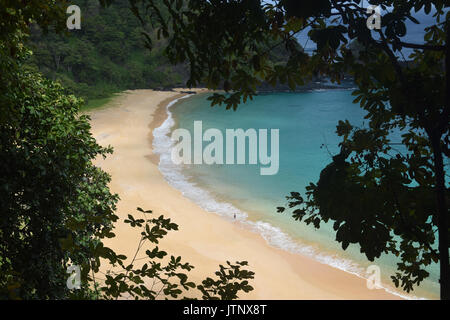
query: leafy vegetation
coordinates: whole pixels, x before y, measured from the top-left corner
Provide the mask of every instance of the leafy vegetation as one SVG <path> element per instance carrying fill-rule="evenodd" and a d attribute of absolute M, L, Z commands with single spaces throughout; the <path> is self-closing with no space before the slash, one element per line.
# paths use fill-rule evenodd
<path fill-rule="evenodd" d="M 187 263 L 182 263 L 180 256 L 167 258 L 168 253 L 160 249 L 158 245 L 160 240 L 171 230 L 178 230 L 178 225 L 167 219 L 162 215 L 157 218 L 148 219 L 152 212 L 137 208 L 143 218 L 136 219 L 131 214 L 124 222 L 128 224 L 133 228 L 142 228 L 141 237 L 134 255 L 130 262 L 126 263 L 127 259 L 125 255 L 115 253 L 112 249 L 105 247 L 100 243 L 97 247 L 93 248 L 95 260 L 90 262 L 85 261 L 81 268 L 87 272 L 84 282 L 83 290 L 73 292 L 71 298 L 77 298 L 93 285 L 94 290 L 90 291 L 94 298 L 107 299 L 130 298 L 137 300 L 141 299 L 174 298 L 193 299 L 197 299 L 198 294 L 192 297 L 186 296 L 188 290 L 196 288 L 202 294 L 202 298 L 206 300 L 223 299 L 229 300 L 236 299 L 241 291 L 246 292 L 253 290 L 248 281 L 254 278 L 254 273 L 242 268 L 248 265 L 245 261 L 234 264 L 227 262 L 227 267 L 220 265 L 216 274 L 220 277 L 215 281 L 208 277 L 199 286 L 189 280 L 188 273 L 195 267 Z M 105 272 L 100 271 L 100 258 L 107 259 L 109 269 Z M 74 247 L 70 244 L 67 248 L 71 253 Z M 140 257 L 141 251 L 146 248 L 144 256 Z M 92 278 L 89 273 L 89 269 L 93 271 Z M 151 243 L 152 247 L 146 246 Z"/>
<path fill-rule="evenodd" d="M 109 98 L 90 99 L 80 108 L 80 111 L 86 111 L 98 108 L 103 106 L 109 103 L 112 99 L 112 97 L 107 97 Z"/>
<path fill-rule="evenodd" d="M 66 94 L 60 83 L 47 79 L 28 66 L 31 52 L 24 44 L 29 33 L 29 22 L 35 22 L 44 30 L 54 28 L 58 31 L 64 30 L 65 12 L 68 4 L 63 1 L 38 1 L 20 2 L 0 1 L 1 30 L 0 35 L 0 196 L 1 209 L 0 230 L 0 299 L 99 299 L 136 298 L 177 297 L 185 290 L 198 287 L 188 280 L 187 272 L 194 268 L 189 263 L 181 263 L 181 257 L 171 257 L 168 262 L 163 259 L 168 254 L 157 247 L 147 250 L 147 263 L 137 267 L 136 258 L 145 243 L 157 244 L 169 230 L 177 230 L 178 226 L 162 216 L 151 219 L 135 219 L 130 215 L 126 222 L 135 227 L 144 227 L 135 257 L 126 265 L 127 257 L 104 246 L 104 239 L 115 237 L 113 230 L 118 218 L 115 214 L 118 195 L 111 193 L 108 187 L 110 176 L 91 162 L 97 157 L 105 157 L 112 152 L 112 147 L 104 148 L 97 144 L 90 132 L 89 116 L 78 114 L 83 101 L 75 96 Z M 241 291 L 247 292 L 253 289 L 247 282 L 253 278 L 253 273 L 242 268 L 247 262 L 239 262 L 235 265 L 228 264 L 234 271 L 212 285 L 208 282 L 198 286 L 199 292 L 206 298 L 236 298 Z M 80 265 L 81 289 L 72 291 L 66 284 L 68 266 Z M 113 268 L 118 265 L 121 269 L 107 273 L 102 280 L 97 275 L 110 264 Z M 158 289 L 148 288 L 143 279 L 152 280 Z M 207 296 L 204 288 L 214 293 Z M 221 266 L 219 273 L 225 272 L 225 267 Z M 139 209 L 144 215 L 151 212 Z"/>
<path fill-rule="evenodd" d="M 61 95 L 61 86 L 30 72 L 17 73 L 20 86 L 3 93 L 12 97 L 12 105 L 15 109 L 14 116 L 0 126 L 1 156 L 0 200 L 2 204 L 2 217 L 0 224 L 1 288 L 16 288 L 15 294 L 22 298 L 59 298 L 68 292 L 62 284 L 67 277 L 64 267 L 71 260 L 74 264 L 88 258 L 88 248 L 97 242 L 92 235 L 105 236 L 115 220 L 114 212 L 117 196 L 110 193 L 107 187 L 109 176 L 91 164 L 91 160 L 97 156 L 106 156 L 112 150 L 98 146 L 89 131 L 89 124 L 85 116 L 78 117 L 77 112 L 81 101 L 72 96 Z M 69 238 L 78 249 L 76 254 L 69 256 L 62 248 L 59 241 L 63 238 Z M 77 222 L 84 227 L 75 231 L 69 227 Z"/>
<path fill-rule="evenodd" d="M 29 64 L 50 79 L 60 81 L 68 92 L 83 98 L 88 104 L 91 99 L 98 101 L 104 98 L 110 97 L 112 93 L 130 89 L 160 88 L 160 89 L 185 86 L 189 76 L 188 63 L 172 64 L 167 57 L 166 50 L 168 40 L 164 39 L 158 31 L 159 21 L 151 16 L 142 18 L 142 23 L 135 17 L 130 9 L 130 3 L 126 0 L 115 0 L 106 8 L 95 1 L 77 0 L 70 3 L 81 7 L 82 21 L 81 30 L 74 30 L 64 34 L 51 33 L 43 33 L 39 27 L 35 26 L 32 30 L 29 46 L 34 52 Z M 270 60 L 278 63 L 286 60 L 288 56 L 285 47 L 269 39 L 264 46 Z M 163 1 L 155 1 L 155 5 L 161 8 L 161 18 L 165 19 L 169 16 L 163 5 Z M 146 39 L 152 43 L 150 51 L 146 49 Z M 216 47 L 217 58 L 222 55 Z M 214 32 L 218 28 L 214 28 L 207 31 Z M 142 6 L 135 7 L 143 10 Z"/>
<path fill-rule="evenodd" d="M 151 19 L 142 26 L 129 9 L 129 5 L 127 0 L 114 1 L 112 5 L 107 8 L 102 7 L 98 1 L 77 0 L 70 3 L 81 7 L 81 29 L 60 34 L 53 32 L 45 33 L 37 26 L 33 27 L 29 44 L 34 54 L 30 60 L 30 64 L 50 79 L 60 81 L 69 92 L 81 97 L 86 101 L 109 97 L 113 93 L 129 89 L 157 88 L 182 86 L 187 78 L 187 69 L 181 65 L 173 67 L 163 53 L 164 41 L 156 41 L 156 33 L 152 31 Z M 150 53 L 144 46 L 144 38 L 142 33 L 145 29 L 156 42 L 154 49 Z"/>

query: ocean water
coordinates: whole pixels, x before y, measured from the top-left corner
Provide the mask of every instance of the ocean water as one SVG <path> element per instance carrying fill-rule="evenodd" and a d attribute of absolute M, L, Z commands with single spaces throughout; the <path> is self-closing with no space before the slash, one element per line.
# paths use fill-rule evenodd
<path fill-rule="evenodd" d="M 269 244 L 296 253 L 310 256 L 320 262 L 364 278 L 368 276 L 365 268 L 374 264 L 380 267 L 383 289 L 407 298 L 422 298 L 437 299 L 439 294 L 438 277 L 438 265 L 429 266 L 430 277 L 409 295 L 393 287 L 390 277 L 395 272 L 397 257 L 384 255 L 374 262 L 368 261 L 364 255 L 360 253 L 358 245 L 351 245 L 345 252 L 335 240 L 335 235 L 330 224 L 322 224 L 320 229 L 297 222 L 288 214 L 281 214 L 276 211 L 276 206 L 285 206 L 286 202 L 285 196 L 295 190 L 305 195 L 305 187 L 311 182 L 317 182 L 322 169 L 331 162 L 332 155 L 337 153 L 340 140 L 335 131 L 338 121 L 348 119 L 353 125 L 364 125 L 364 112 L 359 106 L 352 103 L 351 89 L 334 89 L 297 93 L 285 93 L 263 94 L 238 107 L 237 111 L 227 110 L 223 107 L 211 107 L 206 94 L 189 96 L 169 104 L 167 120 L 158 128 L 154 130 L 154 151 L 160 154 L 160 169 L 167 181 L 189 198 L 211 213 L 220 215 L 225 219 L 234 219 L 234 215 L 244 226 L 261 234 Z M 178 127 L 188 129 L 193 137 L 193 122 L 202 120 L 203 132 L 209 128 L 216 128 L 222 131 L 225 138 L 225 129 L 275 129 L 279 129 L 279 170 L 276 175 L 266 176 L 260 175 L 260 165 L 174 165 L 171 160 L 171 149 L 175 142 L 171 138 L 171 132 Z"/>

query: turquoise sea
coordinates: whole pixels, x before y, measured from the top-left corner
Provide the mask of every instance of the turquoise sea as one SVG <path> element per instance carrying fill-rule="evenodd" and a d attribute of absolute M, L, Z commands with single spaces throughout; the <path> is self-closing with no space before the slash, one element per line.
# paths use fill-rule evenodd
<path fill-rule="evenodd" d="M 311 182 L 317 182 L 322 169 L 331 162 L 332 155 L 337 153 L 340 139 L 335 132 L 338 121 L 348 119 L 353 125 L 364 125 L 364 111 L 357 105 L 352 103 L 351 89 L 334 89 L 297 93 L 275 93 L 258 95 L 252 100 L 239 106 L 237 111 L 227 110 L 223 107 L 211 107 L 206 94 L 190 96 L 168 106 L 168 119 L 154 131 L 154 150 L 161 155 L 160 169 L 169 183 L 212 214 L 219 214 L 225 219 L 237 219 L 247 227 L 259 233 L 272 245 L 295 253 L 312 256 L 319 261 L 362 277 L 367 277 L 366 268 L 374 264 L 380 267 L 383 289 L 410 298 L 422 298 L 435 299 L 439 298 L 438 273 L 438 265 L 429 266 L 430 277 L 409 295 L 394 288 L 390 276 L 394 273 L 396 266 L 396 257 L 384 256 L 374 262 L 369 262 L 359 251 L 359 247 L 353 244 L 345 252 L 335 240 L 335 235 L 330 225 L 324 225 L 319 229 L 294 221 L 290 214 L 277 214 L 276 207 L 286 205 L 285 196 L 294 190 L 304 194 L 306 186 Z M 209 128 L 216 128 L 222 131 L 225 137 L 225 129 L 279 129 L 279 139 L 280 145 L 278 174 L 270 176 L 260 175 L 260 165 L 175 165 L 171 162 L 170 151 L 175 142 L 170 139 L 171 132 L 177 128 L 186 128 L 193 133 L 194 121 L 202 121 L 204 131 Z"/>

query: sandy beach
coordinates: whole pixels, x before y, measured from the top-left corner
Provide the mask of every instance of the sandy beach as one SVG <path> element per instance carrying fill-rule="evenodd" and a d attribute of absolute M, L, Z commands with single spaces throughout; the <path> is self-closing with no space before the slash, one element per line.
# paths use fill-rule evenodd
<path fill-rule="evenodd" d="M 190 275 L 192 281 L 199 283 L 208 276 L 213 276 L 219 265 L 229 261 L 248 261 L 250 270 L 255 271 L 255 279 L 250 282 L 255 289 L 247 294 L 241 294 L 240 299 L 397 299 L 399 298 L 382 290 L 369 290 L 364 279 L 318 262 L 308 257 L 290 253 L 270 246 L 259 234 L 247 230 L 237 223 L 228 221 L 213 213 L 205 211 L 168 184 L 158 169 L 158 156 L 152 153 L 152 131 L 166 119 L 166 106 L 171 100 L 184 96 L 180 91 L 165 91 L 138 90 L 124 92 L 103 108 L 90 111 L 92 132 L 98 143 L 104 146 L 110 145 L 114 147 L 114 153 L 104 160 L 99 158 L 96 163 L 112 176 L 111 190 L 121 196 L 116 213 L 120 218 L 116 225 L 116 237 L 106 243 L 119 252 L 124 253 L 129 257 L 134 253 L 140 237 L 138 229 L 133 230 L 122 222 L 130 213 L 137 216 L 136 208 L 141 207 L 146 210 L 152 210 L 158 215 L 163 214 L 179 225 L 179 231 L 170 232 L 159 246 L 174 256 L 181 256 L 196 267 Z"/>

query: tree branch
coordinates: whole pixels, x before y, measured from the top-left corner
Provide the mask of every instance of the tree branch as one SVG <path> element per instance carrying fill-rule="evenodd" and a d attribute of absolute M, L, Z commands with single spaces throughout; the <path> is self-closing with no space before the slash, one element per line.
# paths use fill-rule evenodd
<path fill-rule="evenodd" d="M 423 50 L 436 51 L 443 51 L 445 50 L 445 46 L 441 45 L 429 45 L 423 44 L 425 45 L 418 44 L 408 43 L 400 41 L 393 41 L 397 44 L 403 47 L 408 48 L 419 49 Z"/>

